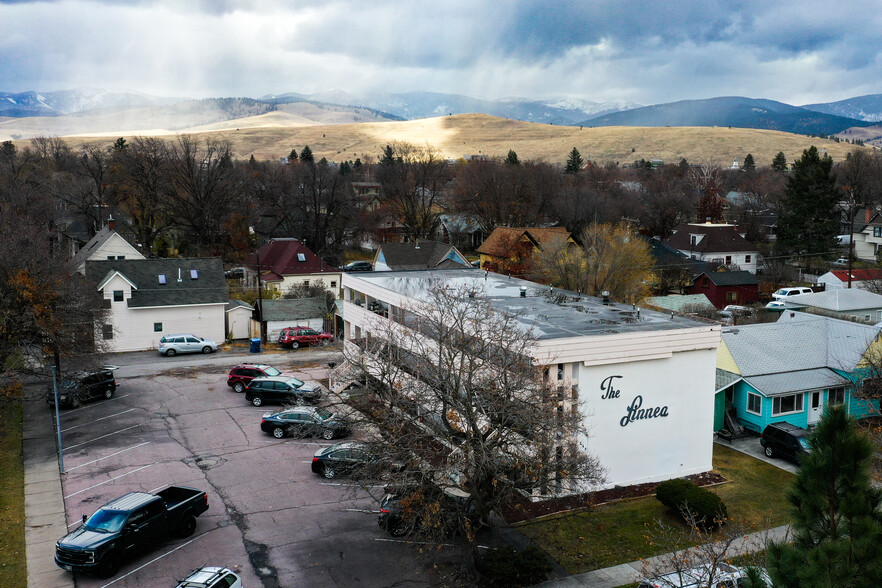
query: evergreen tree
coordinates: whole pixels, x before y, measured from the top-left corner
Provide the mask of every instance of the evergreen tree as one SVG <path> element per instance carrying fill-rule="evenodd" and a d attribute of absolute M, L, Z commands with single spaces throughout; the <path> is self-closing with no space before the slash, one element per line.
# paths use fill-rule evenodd
<path fill-rule="evenodd" d="M 340 165 L 339 170 L 340 176 L 346 176 L 352 174 L 352 167 L 350 161 L 344 161 Z"/>
<path fill-rule="evenodd" d="M 120 136 L 114 143 L 112 148 L 114 152 L 119 153 L 125 151 L 128 146 L 126 139 Z"/>
<path fill-rule="evenodd" d="M 302 150 L 300 156 L 300 160 L 304 163 L 314 163 L 314 157 L 311 150 L 307 144 Z"/>
<path fill-rule="evenodd" d="M 812 451 L 802 459 L 798 476 L 787 497 L 792 506 L 794 544 L 770 543 L 768 550 L 768 568 L 776 587 L 788 588 L 805 587 L 856 588 L 882 586 L 882 491 L 872 487 L 870 469 L 874 449 L 872 444 L 859 430 L 853 418 L 848 416 L 843 406 L 829 406 L 810 440 Z"/>
<path fill-rule="evenodd" d="M 574 147 L 570 153 L 566 163 L 564 173 L 573 175 L 579 172 L 582 168 L 584 161 L 579 151 Z"/>
<path fill-rule="evenodd" d="M 820 158 L 817 148 L 813 146 L 803 152 L 801 159 L 796 162 L 792 173 L 788 178 L 782 203 L 784 211 L 779 218 L 778 242 L 786 249 L 797 252 L 822 253 L 835 249 L 835 237 L 839 228 L 839 215 L 837 207 L 836 175 L 832 173 L 832 159 L 827 156 Z"/>
<path fill-rule="evenodd" d="M 753 157 L 750 153 L 746 155 L 742 167 L 742 169 L 746 171 L 754 171 L 756 167 L 755 162 Z"/>
<path fill-rule="evenodd" d="M 395 161 L 395 154 L 394 150 L 392 146 L 387 144 L 387 145 L 380 157 L 379 165 L 386 167 L 394 165 Z"/>
<path fill-rule="evenodd" d="M 293 162 L 297 161 L 298 157 L 296 150 L 293 147 L 288 157 L 289 162 Z"/>
<path fill-rule="evenodd" d="M 786 158 L 783 152 L 779 152 L 773 159 L 771 166 L 773 170 L 778 171 L 786 171 L 787 167 L 787 163 Z"/>
<path fill-rule="evenodd" d="M 356 159 L 353 165 L 353 168 L 356 173 L 361 173 L 362 168 L 363 164 L 360 158 L 356 158 Z"/>
<path fill-rule="evenodd" d="M 520 161 L 515 151 L 510 149 L 507 155 L 505 162 L 509 165 L 516 166 L 520 165 Z"/>

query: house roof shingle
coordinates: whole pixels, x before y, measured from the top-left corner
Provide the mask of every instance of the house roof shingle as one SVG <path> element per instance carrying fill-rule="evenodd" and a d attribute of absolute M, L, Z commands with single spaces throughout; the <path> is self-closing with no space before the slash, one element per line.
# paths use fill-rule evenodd
<path fill-rule="evenodd" d="M 296 275 L 326 273 L 339 273 L 339 269 L 326 264 L 301 241 L 293 238 L 276 238 L 260 247 L 258 251 L 250 256 L 248 263 L 253 268 L 257 268 L 259 259 L 262 271 L 274 274 L 273 279 L 278 279 L 285 276 Z"/>
<path fill-rule="evenodd" d="M 507 257 L 511 252 L 512 245 L 517 242 L 525 235 L 541 249 L 545 245 L 556 239 L 561 239 L 565 240 L 571 237 L 571 233 L 564 227 L 497 227 L 477 250 L 480 253 L 497 257 Z"/>
<path fill-rule="evenodd" d="M 221 258 L 171 258 L 159 259 L 103 260 L 86 262 L 86 278 L 97 284 L 116 271 L 134 285 L 131 297 L 126 301 L 130 308 L 226 303 L 229 299 L 227 285 L 224 276 L 223 264 Z M 165 275 L 165 284 L 160 284 L 159 275 Z M 191 277 L 191 270 L 197 271 L 195 278 Z"/>
<path fill-rule="evenodd" d="M 261 301 L 263 308 L 261 315 L 264 321 L 295 321 L 323 317 L 328 313 L 327 303 L 324 297 L 314 297 L 310 298 L 290 299 L 265 299 Z"/>
<path fill-rule="evenodd" d="M 758 285 L 758 280 L 755 275 L 745 270 L 737 271 L 715 272 L 706 272 L 701 274 L 694 279 L 697 280 L 703 275 L 707 276 L 716 286 L 735 286 Z"/>
<path fill-rule="evenodd" d="M 852 281 L 882 280 L 882 269 L 876 268 L 871 268 L 867 269 L 852 269 L 851 273 L 852 277 Z M 830 273 L 832 274 L 842 282 L 847 282 L 849 274 L 848 270 L 831 270 Z"/>
<path fill-rule="evenodd" d="M 385 263 L 391 270 L 444 269 L 455 267 L 469 267 L 466 258 L 454 247 L 448 244 L 431 241 L 420 240 L 416 243 L 384 243 L 379 246 L 374 262 L 375 268 L 379 262 Z M 459 262 L 456 258 L 460 258 L 464 263 Z"/>
<path fill-rule="evenodd" d="M 801 306 L 808 306 L 838 312 L 869 309 L 882 308 L 882 295 L 856 288 L 850 289 L 834 289 L 786 297 L 785 303 Z"/>
<path fill-rule="evenodd" d="M 674 228 L 674 233 L 664 242 L 680 251 L 690 251 L 698 253 L 718 253 L 749 251 L 757 251 L 757 246 L 748 241 L 737 232 L 737 227 L 730 225 L 696 224 L 681 224 Z M 691 238 L 692 234 L 705 236 L 697 243 L 692 245 Z"/>

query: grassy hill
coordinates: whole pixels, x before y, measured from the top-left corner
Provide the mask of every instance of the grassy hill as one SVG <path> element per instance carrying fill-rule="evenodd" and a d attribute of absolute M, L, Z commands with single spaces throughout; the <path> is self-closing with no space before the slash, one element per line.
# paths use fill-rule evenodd
<path fill-rule="evenodd" d="M 375 160 L 385 145 L 394 140 L 437 147 L 447 158 L 457 159 L 467 155 L 505 156 L 510 148 L 515 150 L 521 160 L 542 160 L 552 162 L 564 162 L 569 152 L 576 146 L 584 158 L 600 162 L 616 161 L 624 165 L 640 159 L 658 159 L 676 164 L 682 157 L 693 163 L 710 162 L 727 166 L 751 153 L 758 165 L 768 165 L 780 150 L 790 160 L 795 160 L 811 144 L 825 150 L 838 162 L 853 149 L 853 145 L 777 131 L 754 129 L 709 127 L 614 127 L 584 128 L 531 123 L 479 114 L 467 114 L 398 122 L 359 122 L 344 124 L 317 124 L 315 117 L 293 111 L 283 110 L 196 127 L 189 131 L 205 130 L 204 135 L 230 140 L 236 158 L 276 159 L 286 156 L 293 147 L 299 152 L 304 145 L 309 145 L 316 157 L 336 161 L 370 157 Z M 76 145 L 84 143 L 110 143 L 112 138 L 130 134 L 106 132 L 100 137 L 69 137 L 68 141 Z M 340 123 L 354 114 L 338 112 Z M 167 130 L 155 134 L 173 134 Z"/>

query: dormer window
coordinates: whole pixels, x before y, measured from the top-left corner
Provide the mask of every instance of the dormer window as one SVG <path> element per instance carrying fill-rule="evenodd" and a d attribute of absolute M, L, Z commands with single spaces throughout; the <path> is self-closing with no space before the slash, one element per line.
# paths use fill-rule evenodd
<path fill-rule="evenodd" d="M 166 276 L 165 274 L 159 274 L 158 277 L 158 283 L 161 285 L 166 285 L 167 281 Z"/>
<path fill-rule="evenodd" d="M 303 262 L 307 261 L 304 253 L 298 253 L 297 255 L 298 261 Z"/>
<path fill-rule="evenodd" d="M 690 234 L 690 245 L 694 246 L 700 243 L 704 235 L 698 234 Z"/>
<path fill-rule="evenodd" d="M 198 270 L 196 269 L 191 269 L 190 272 L 190 276 L 191 280 L 198 280 L 199 275 L 198 274 Z"/>

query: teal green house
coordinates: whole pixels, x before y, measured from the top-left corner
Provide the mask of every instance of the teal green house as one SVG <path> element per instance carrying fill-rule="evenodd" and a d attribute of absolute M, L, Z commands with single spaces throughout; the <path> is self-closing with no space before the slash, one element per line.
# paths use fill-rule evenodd
<path fill-rule="evenodd" d="M 858 399 L 855 391 L 867 377 L 880 376 L 878 368 L 882 366 L 882 338 L 878 327 L 800 312 L 784 312 L 777 322 L 771 323 L 724 327 L 717 357 L 716 397 L 714 431 L 734 427 L 726 419 L 735 420 L 746 429 L 759 434 L 769 423 L 784 421 L 803 428 L 811 427 L 819 421 L 825 407 L 831 404 L 845 404 L 849 413 L 857 418 L 879 414 L 879 402 Z"/>

